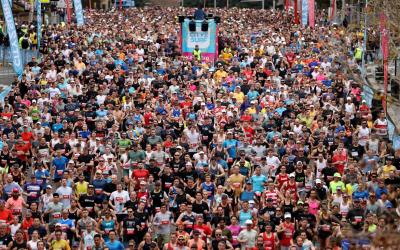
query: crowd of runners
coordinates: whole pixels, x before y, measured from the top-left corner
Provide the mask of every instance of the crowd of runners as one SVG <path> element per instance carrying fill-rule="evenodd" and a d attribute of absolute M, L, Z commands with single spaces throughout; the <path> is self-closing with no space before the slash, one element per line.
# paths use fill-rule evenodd
<path fill-rule="evenodd" d="M 306 28 L 293 24 L 293 17 L 282 11 L 239 9 L 218 9 L 215 14 L 221 17 L 219 28 L 219 59 L 215 62 L 190 61 L 180 55 L 178 15 L 193 15 L 193 9 L 177 9 L 148 8 L 117 11 L 85 11 L 85 27 L 61 25 L 43 27 L 41 58 L 32 58 L 2 105 L 0 115 L 1 148 L 0 185 L 0 249 L 61 250 L 78 249 L 199 250 L 356 249 L 368 249 L 374 237 L 399 231 L 400 151 L 395 151 L 388 137 L 388 123 L 383 112 L 372 110 L 361 97 L 362 82 L 352 75 L 361 59 L 357 51 L 362 45 L 362 38 L 346 29 L 329 25 L 322 12 L 318 14 L 315 29 Z"/>

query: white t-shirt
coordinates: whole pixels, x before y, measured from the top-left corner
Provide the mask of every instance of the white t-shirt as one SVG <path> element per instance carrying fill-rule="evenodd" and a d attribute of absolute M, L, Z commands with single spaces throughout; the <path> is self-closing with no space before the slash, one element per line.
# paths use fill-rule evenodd
<path fill-rule="evenodd" d="M 61 203 L 63 203 L 64 210 L 70 207 L 71 200 L 73 191 L 71 187 L 66 187 L 60 186 L 55 192 L 59 194 Z"/>
<path fill-rule="evenodd" d="M 120 191 L 122 192 L 116 191 L 112 192 L 110 198 L 110 200 L 114 202 L 115 207 L 117 215 L 118 214 L 120 214 L 127 213 L 122 211 L 124 207 L 124 205 L 129 199 L 130 201 L 129 193 L 125 190 Z"/>

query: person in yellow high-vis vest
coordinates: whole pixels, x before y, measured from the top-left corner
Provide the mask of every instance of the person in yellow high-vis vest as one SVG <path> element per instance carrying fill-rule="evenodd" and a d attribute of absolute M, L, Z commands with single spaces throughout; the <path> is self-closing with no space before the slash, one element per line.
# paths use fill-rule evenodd
<path fill-rule="evenodd" d="M 357 63 L 360 64 L 362 60 L 362 56 L 363 52 L 361 47 L 359 46 L 355 49 L 354 56 L 354 57 Z"/>
<path fill-rule="evenodd" d="M 193 56 L 195 60 L 200 61 L 201 61 L 201 52 L 198 45 L 195 45 L 195 48 L 193 52 Z"/>

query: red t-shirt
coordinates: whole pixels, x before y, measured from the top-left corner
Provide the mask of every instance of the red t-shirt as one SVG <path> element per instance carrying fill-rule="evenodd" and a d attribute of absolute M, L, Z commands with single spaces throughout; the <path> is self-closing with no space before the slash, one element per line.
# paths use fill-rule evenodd
<path fill-rule="evenodd" d="M 132 178 L 136 180 L 137 182 L 136 188 L 139 188 L 140 182 L 143 181 L 147 181 L 147 180 L 149 176 L 149 171 L 146 169 L 134 169 L 132 173 Z"/>
<path fill-rule="evenodd" d="M 9 223 L 11 223 L 13 219 L 13 216 L 10 210 L 5 208 L 1 211 L 0 212 L 0 222 Z"/>

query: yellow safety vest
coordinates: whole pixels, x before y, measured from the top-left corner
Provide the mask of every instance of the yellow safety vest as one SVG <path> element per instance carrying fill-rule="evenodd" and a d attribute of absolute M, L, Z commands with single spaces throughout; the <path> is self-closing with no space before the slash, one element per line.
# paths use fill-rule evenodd
<path fill-rule="evenodd" d="M 194 50 L 193 52 L 193 56 L 197 59 L 195 60 L 201 60 L 201 51 L 199 50 Z"/>
<path fill-rule="evenodd" d="M 355 59 L 361 59 L 362 57 L 362 49 L 358 47 L 355 49 Z"/>

